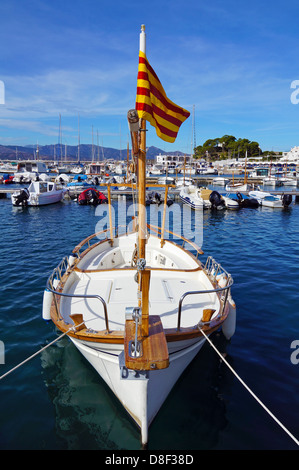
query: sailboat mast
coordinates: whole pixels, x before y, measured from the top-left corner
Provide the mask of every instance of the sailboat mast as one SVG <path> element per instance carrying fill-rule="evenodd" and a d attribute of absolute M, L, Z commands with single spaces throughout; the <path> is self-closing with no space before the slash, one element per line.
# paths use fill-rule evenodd
<path fill-rule="evenodd" d="M 139 230 L 138 233 L 138 248 L 139 250 L 138 255 L 139 259 L 145 259 L 146 229 L 146 121 L 143 119 L 141 119 L 140 128 L 140 141 L 138 161 L 138 190 L 139 196 L 138 219 Z M 145 55 L 146 51 L 146 42 L 145 27 L 143 24 L 141 27 L 140 40 L 140 49 Z"/>
<path fill-rule="evenodd" d="M 80 124 L 79 113 L 78 116 L 78 163 L 80 163 Z"/>

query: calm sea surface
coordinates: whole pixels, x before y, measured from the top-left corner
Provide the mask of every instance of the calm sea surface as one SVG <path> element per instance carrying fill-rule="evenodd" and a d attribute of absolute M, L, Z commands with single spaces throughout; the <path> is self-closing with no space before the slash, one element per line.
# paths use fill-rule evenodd
<path fill-rule="evenodd" d="M 299 364 L 291 362 L 292 342 L 299 339 L 299 204 L 294 204 L 285 210 L 264 208 L 217 212 L 205 211 L 203 218 L 203 261 L 209 253 L 232 274 L 234 281 L 232 293 L 237 306 L 237 330 L 229 343 L 225 342 L 221 334 L 214 334 L 212 338 L 221 351 L 226 351 L 227 359 L 233 368 L 258 397 L 295 437 L 299 439 Z M 0 381 L 0 449 L 13 449 L 140 450 L 139 432 L 97 374 L 66 337 Z M 73 200 L 45 207 L 24 209 L 14 208 L 9 198 L 0 200 L 1 237 L 0 288 L 0 339 L 5 347 L 5 364 L 0 364 L 0 376 L 56 338 L 58 334 L 53 325 L 41 320 L 43 292 L 49 274 L 64 256 L 68 254 L 79 241 L 95 232 L 99 218 L 94 207 L 80 206 Z M 150 428 L 149 439 L 149 450 L 298 449 L 294 442 L 253 398 L 207 343 L 176 385 Z"/>

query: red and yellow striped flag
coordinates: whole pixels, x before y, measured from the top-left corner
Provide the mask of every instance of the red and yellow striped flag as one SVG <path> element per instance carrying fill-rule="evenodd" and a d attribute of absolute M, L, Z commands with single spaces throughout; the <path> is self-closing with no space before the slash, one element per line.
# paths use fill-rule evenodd
<path fill-rule="evenodd" d="M 152 126 L 156 128 L 157 135 L 163 140 L 169 142 L 174 142 L 180 127 L 183 122 L 190 116 L 190 112 L 178 106 L 167 98 L 166 94 L 159 79 L 147 60 L 146 55 L 140 50 L 139 57 L 139 62 L 137 82 L 136 109 L 138 112 L 139 117 L 149 121 Z"/>

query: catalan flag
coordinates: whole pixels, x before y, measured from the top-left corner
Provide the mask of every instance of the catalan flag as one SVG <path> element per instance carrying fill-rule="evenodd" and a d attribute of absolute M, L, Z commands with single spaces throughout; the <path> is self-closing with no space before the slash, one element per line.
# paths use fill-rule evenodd
<path fill-rule="evenodd" d="M 181 125 L 190 115 L 188 111 L 178 106 L 168 99 L 160 81 L 148 61 L 144 53 L 140 50 L 139 57 L 139 62 L 137 82 L 136 109 L 138 112 L 139 117 L 149 121 L 152 126 L 156 128 L 157 135 L 163 140 L 169 142 L 174 142 Z"/>

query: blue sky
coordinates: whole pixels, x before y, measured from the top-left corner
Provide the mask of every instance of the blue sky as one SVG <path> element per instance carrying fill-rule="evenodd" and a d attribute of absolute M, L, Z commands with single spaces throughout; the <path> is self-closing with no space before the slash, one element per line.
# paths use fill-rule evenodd
<path fill-rule="evenodd" d="M 210 138 L 220 137 L 226 134 L 259 142 L 262 150 L 286 151 L 299 143 L 299 104 L 291 103 L 292 82 L 299 79 L 299 30 L 298 26 L 299 4 L 297 0 L 281 1 L 194 0 L 163 2 L 153 0 L 148 3 L 134 1 L 112 0 L 0 0 L 0 79 L 5 85 L 5 104 L 0 104 L 0 145 L 54 144 L 59 141 L 59 116 L 61 114 L 62 144 L 78 145 L 78 115 L 80 119 L 80 143 L 92 143 L 92 128 L 95 142 L 106 147 L 126 148 L 128 140 L 127 111 L 135 105 L 140 25 L 146 24 L 147 57 L 160 79 L 169 98 L 190 111 L 195 110 L 195 143 L 200 145 Z M 148 124 L 147 146 L 155 145 L 165 151 L 179 150 L 190 154 L 193 139 L 192 116 L 182 126 L 175 143 L 169 144 L 156 137 L 155 130 Z"/>

